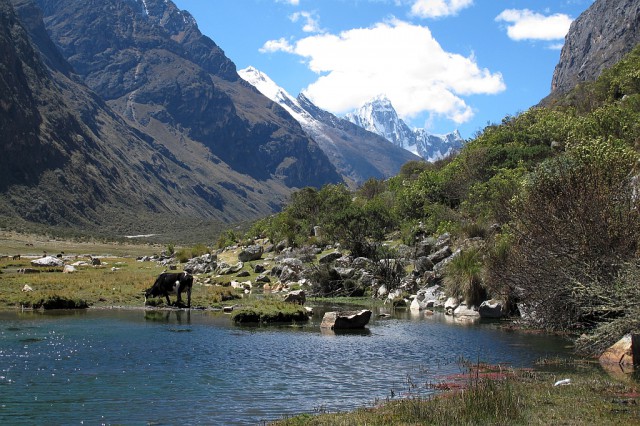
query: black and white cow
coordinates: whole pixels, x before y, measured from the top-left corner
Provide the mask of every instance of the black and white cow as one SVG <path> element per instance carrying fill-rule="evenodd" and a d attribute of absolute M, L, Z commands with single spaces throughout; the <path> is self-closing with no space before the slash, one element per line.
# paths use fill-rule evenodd
<path fill-rule="evenodd" d="M 182 304 L 181 293 L 186 291 L 188 300 L 187 303 L 187 307 L 190 308 L 191 300 L 191 293 L 193 282 L 193 276 L 186 272 L 179 273 L 163 273 L 159 275 L 152 287 L 145 291 L 145 305 L 147 298 L 165 296 L 167 300 L 167 304 L 170 305 L 169 294 L 177 294 L 177 298 L 176 305 L 179 306 Z"/>

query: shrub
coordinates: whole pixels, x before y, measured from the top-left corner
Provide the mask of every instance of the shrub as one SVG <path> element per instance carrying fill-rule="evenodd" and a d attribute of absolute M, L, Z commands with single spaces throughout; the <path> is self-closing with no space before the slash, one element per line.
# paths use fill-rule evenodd
<path fill-rule="evenodd" d="M 462 251 L 449 262 L 446 269 L 445 282 L 445 291 L 449 297 L 453 297 L 462 298 L 470 306 L 478 306 L 486 297 L 486 291 L 482 283 L 482 276 L 483 268 L 480 249 L 473 248 L 468 250 Z"/>
<path fill-rule="evenodd" d="M 516 203 L 513 231 L 514 241 L 508 268 L 504 273 L 510 281 L 511 288 L 517 289 L 526 307 L 533 311 L 540 325 L 553 329 L 590 328 L 617 315 L 618 309 L 611 306 L 597 308 L 605 298 L 614 298 L 617 291 L 613 283 L 623 265 L 634 261 L 640 238 L 640 200 L 634 193 L 635 189 L 632 179 L 638 155 L 621 143 L 608 140 L 592 140 L 587 142 L 569 146 L 566 154 L 542 163 L 527 180 L 522 193 Z M 631 301 L 621 306 L 626 312 Z"/>

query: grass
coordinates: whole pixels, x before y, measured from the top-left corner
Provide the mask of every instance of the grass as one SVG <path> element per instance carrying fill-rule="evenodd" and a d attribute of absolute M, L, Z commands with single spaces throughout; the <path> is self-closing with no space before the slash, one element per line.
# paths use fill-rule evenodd
<path fill-rule="evenodd" d="M 155 278 L 165 269 L 153 262 L 139 262 L 133 257 L 103 257 L 101 267 L 79 267 L 77 273 L 63 274 L 60 268 L 32 268 L 29 259 L 23 258 L 19 260 L 4 259 L 0 260 L 0 270 L 4 271 L 0 276 L 0 308 L 43 307 L 43 301 L 54 300 L 64 300 L 83 301 L 90 306 L 97 307 L 144 307 L 144 291 L 153 285 Z M 208 286 L 195 284 L 192 293 L 192 307 L 222 307 L 223 301 L 240 297 L 236 290 L 228 287 Z M 17 274 L 18 268 L 31 268 L 43 271 L 35 274 Z M 162 298 L 150 299 L 150 306 L 162 306 L 167 302 Z M 34 290 L 27 292 L 22 291 L 26 284 Z M 176 296 L 171 296 L 173 302 Z M 116 270 L 112 271 L 113 266 Z"/>
<path fill-rule="evenodd" d="M 349 413 L 327 413 L 316 415 L 305 414 L 271 423 L 278 426 L 319 425 L 527 425 L 547 425 L 551 424 L 574 425 L 640 425 L 640 396 L 637 383 L 617 381 L 597 368 L 560 375 L 549 372 L 522 370 L 494 370 L 482 368 L 472 370 L 463 378 L 450 378 L 445 382 L 429 386 L 445 391 L 437 395 L 390 400 L 370 408 L 361 408 Z M 564 386 L 553 386 L 558 378 L 570 378 L 571 384 Z"/>
<path fill-rule="evenodd" d="M 237 324 L 250 323 L 266 324 L 275 323 L 280 323 L 303 322 L 308 321 L 308 315 L 305 309 L 301 306 L 296 304 L 283 302 L 281 299 L 274 297 L 267 297 L 259 299 L 251 299 L 248 304 L 245 304 L 238 309 L 234 310 L 231 316 L 232 320 Z"/>

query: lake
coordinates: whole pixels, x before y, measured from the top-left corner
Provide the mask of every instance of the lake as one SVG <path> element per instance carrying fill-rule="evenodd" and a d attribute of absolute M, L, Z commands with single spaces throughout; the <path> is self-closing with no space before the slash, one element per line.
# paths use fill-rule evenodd
<path fill-rule="evenodd" d="M 227 315 L 200 311 L 89 310 L 47 313 L 0 311 L 0 424 L 256 424 L 303 412 L 352 410 L 392 396 L 399 397 L 408 391 L 408 380 L 421 383 L 436 382 L 447 375 L 463 372 L 459 359 L 528 367 L 541 357 L 568 355 L 567 342 L 561 338 L 503 330 L 494 323 L 459 324 L 439 313 L 429 316 L 396 309 L 389 318 L 373 318 L 364 332 L 344 334 L 322 333 L 319 327 L 323 312 L 336 307 L 320 306 L 309 323 L 301 327 L 241 327 L 233 325 Z"/>

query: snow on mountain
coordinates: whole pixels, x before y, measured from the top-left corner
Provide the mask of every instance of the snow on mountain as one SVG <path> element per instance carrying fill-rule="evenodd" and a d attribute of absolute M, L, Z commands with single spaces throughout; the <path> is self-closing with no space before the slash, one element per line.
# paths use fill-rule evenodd
<path fill-rule="evenodd" d="M 445 157 L 460 149 L 465 142 L 457 130 L 444 135 L 437 135 L 431 134 L 424 129 L 412 129 L 398 116 L 389 99 L 382 95 L 375 98 L 358 109 L 351 113 L 346 114 L 345 118 L 351 122 L 372 132 L 379 134 L 397 146 L 401 147 L 419 156 L 428 161 L 436 161 Z"/>
<path fill-rule="evenodd" d="M 302 93 L 295 99 L 266 75 L 253 67 L 237 71 L 241 77 L 256 88 L 264 95 L 280 105 L 296 119 L 308 135 L 315 140 L 350 186 L 358 186 L 370 178 L 385 179 L 398 173 L 402 165 L 408 161 L 420 159 L 414 155 L 389 141 L 375 132 L 365 130 L 361 127 L 321 109 L 315 105 Z"/>

